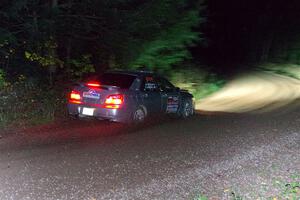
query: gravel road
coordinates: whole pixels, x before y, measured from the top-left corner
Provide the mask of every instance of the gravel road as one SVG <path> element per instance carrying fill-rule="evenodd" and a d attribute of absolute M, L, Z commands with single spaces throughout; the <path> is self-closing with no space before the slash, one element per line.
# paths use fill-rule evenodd
<path fill-rule="evenodd" d="M 185 121 L 177 120 L 162 120 L 137 129 L 119 124 L 93 121 L 79 122 L 66 122 L 62 124 L 39 127 L 18 132 L 4 136 L 0 141 L 0 199 L 192 199 L 202 193 L 212 199 L 231 199 L 233 194 L 242 196 L 246 199 L 252 199 L 260 197 L 273 197 L 282 193 L 282 187 L 274 186 L 278 181 L 289 184 L 292 176 L 300 172 L 300 112 L 295 111 L 270 113 L 261 115 L 246 114 L 198 115 Z"/>

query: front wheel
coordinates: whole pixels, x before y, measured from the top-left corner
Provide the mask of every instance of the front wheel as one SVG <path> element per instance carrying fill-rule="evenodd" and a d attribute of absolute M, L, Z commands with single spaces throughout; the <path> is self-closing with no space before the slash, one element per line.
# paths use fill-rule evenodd
<path fill-rule="evenodd" d="M 193 115 L 194 113 L 194 108 L 193 103 L 191 99 L 188 99 L 184 100 L 184 101 L 182 105 L 182 108 L 180 112 L 180 116 L 183 118 L 187 118 Z"/>

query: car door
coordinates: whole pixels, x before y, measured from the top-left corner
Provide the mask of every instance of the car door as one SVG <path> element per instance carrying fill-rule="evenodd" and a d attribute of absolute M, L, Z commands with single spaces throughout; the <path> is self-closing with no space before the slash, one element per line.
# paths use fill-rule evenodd
<path fill-rule="evenodd" d="M 163 112 L 168 113 L 177 113 L 180 103 L 180 93 L 178 89 L 166 79 L 162 77 L 158 77 L 157 80 L 158 86 L 161 94 L 162 110 Z"/>
<path fill-rule="evenodd" d="M 146 107 L 148 114 L 152 114 L 161 112 L 161 107 L 162 109 L 161 102 L 161 94 L 159 90 L 158 85 L 155 78 L 151 75 L 149 76 L 144 77 L 142 86 L 141 91 L 141 98 L 144 106 Z"/>

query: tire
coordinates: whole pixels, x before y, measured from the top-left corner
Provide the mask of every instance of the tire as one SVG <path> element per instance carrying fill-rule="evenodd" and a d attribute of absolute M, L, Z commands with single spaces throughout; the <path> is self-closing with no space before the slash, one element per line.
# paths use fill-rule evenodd
<path fill-rule="evenodd" d="M 74 114 L 68 114 L 68 118 L 71 120 L 78 120 L 79 116 L 78 118 L 78 115 Z"/>
<path fill-rule="evenodd" d="M 138 124 L 144 122 L 146 117 L 146 114 L 142 107 L 138 107 L 133 113 L 132 122 L 136 124 Z"/>
<path fill-rule="evenodd" d="M 182 107 L 180 111 L 180 117 L 185 119 L 186 118 L 187 118 L 193 115 L 194 113 L 194 108 L 193 103 L 191 99 L 185 99 L 183 102 Z"/>

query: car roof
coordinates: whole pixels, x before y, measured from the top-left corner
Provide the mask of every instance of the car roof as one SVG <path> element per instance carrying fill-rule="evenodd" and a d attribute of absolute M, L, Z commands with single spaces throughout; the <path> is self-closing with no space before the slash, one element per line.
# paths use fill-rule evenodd
<path fill-rule="evenodd" d="M 151 71 L 143 70 L 108 70 L 110 71 L 106 71 L 105 73 L 109 73 L 124 74 L 135 76 L 148 76 L 153 75 L 151 76 L 155 75 L 155 73 Z"/>

